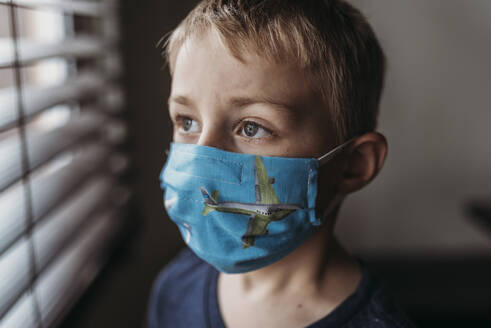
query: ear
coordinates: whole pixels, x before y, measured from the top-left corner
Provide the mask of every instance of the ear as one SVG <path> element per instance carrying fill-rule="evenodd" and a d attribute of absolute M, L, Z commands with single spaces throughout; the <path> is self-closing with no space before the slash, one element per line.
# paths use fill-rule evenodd
<path fill-rule="evenodd" d="M 355 139 L 347 149 L 345 155 L 344 168 L 338 185 L 339 191 L 344 194 L 352 193 L 361 189 L 374 179 L 381 169 L 384 163 L 387 153 L 388 148 L 386 139 L 382 134 L 375 132 L 369 132 Z"/>

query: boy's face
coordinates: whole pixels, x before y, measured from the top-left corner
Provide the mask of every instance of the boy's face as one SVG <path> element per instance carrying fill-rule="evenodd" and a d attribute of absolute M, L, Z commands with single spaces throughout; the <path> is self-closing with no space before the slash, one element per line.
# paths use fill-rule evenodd
<path fill-rule="evenodd" d="M 307 77 L 300 69 L 292 65 L 271 63 L 253 54 L 242 54 L 243 61 L 235 58 L 213 33 L 206 33 L 200 37 L 194 37 L 186 41 L 177 54 L 173 76 L 171 94 L 169 100 L 169 109 L 174 128 L 173 138 L 175 142 L 188 143 L 210 146 L 233 152 L 272 156 L 297 157 L 318 157 L 334 147 L 334 134 L 328 113 L 320 98 L 316 94 Z"/>

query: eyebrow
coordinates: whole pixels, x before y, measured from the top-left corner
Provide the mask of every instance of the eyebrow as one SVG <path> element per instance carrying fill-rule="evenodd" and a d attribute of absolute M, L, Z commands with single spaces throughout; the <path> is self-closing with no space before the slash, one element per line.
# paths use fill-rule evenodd
<path fill-rule="evenodd" d="M 174 102 L 185 106 L 194 107 L 194 102 L 188 97 L 182 95 L 179 95 L 175 96 L 170 96 L 168 100 L 168 104 L 171 104 L 169 103 Z"/>
<path fill-rule="evenodd" d="M 289 112 L 295 112 L 297 111 L 295 107 L 291 105 L 284 102 L 274 100 L 268 97 L 264 97 L 258 96 L 260 97 L 234 97 L 229 100 L 229 102 L 233 107 L 242 108 L 255 104 L 266 104 L 280 110 L 285 110 Z"/>
<path fill-rule="evenodd" d="M 286 103 L 274 100 L 268 97 L 233 97 L 228 100 L 228 105 L 235 108 L 242 109 L 248 106 L 255 104 L 266 104 L 271 106 L 275 109 L 291 112 L 297 112 L 296 107 Z M 188 97 L 183 95 L 169 96 L 168 103 L 174 102 L 182 105 L 191 107 L 195 107 L 194 102 Z"/>

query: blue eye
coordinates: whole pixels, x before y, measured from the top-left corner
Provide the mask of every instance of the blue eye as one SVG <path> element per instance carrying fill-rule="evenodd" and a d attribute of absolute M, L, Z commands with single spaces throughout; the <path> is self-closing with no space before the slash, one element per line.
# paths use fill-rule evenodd
<path fill-rule="evenodd" d="M 252 122 L 248 122 L 244 125 L 243 130 L 245 135 L 249 137 L 253 137 L 256 135 L 259 128 L 260 127 L 256 124 Z"/>
<path fill-rule="evenodd" d="M 250 121 L 246 121 L 242 127 L 241 130 L 241 134 L 249 138 L 260 138 L 265 137 L 271 134 L 270 132 L 260 125 L 254 122 Z"/>
<path fill-rule="evenodd" d="M 191 129 L 193 120 L 186 118 L 187 119 L 183 119 L 183 130 L 185 131 L 189 131 Z"/>
<path fill-rule="evenodd" d="M 181 119 L 180 125 L 181 130 L 185 133 L 193 133 L 200 132 L 200 127 L 197 121 L 194 120 L 188 117 L 184 117 L 182 118 Z"/>

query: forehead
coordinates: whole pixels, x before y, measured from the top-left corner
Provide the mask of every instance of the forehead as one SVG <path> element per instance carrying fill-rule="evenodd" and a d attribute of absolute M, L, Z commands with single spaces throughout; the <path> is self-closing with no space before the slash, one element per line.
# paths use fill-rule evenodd
<path fill-rule="evenodd" d="M 288 63 L 279 63 L 270 61 L 260 56 L 258 51 L 253 51 L 241 53 L 239 58 L 233 55 L 217 34 L 210 32 L 188 38 L 179 49 L 174 63 L 172 87 L 172 94 L 200 99 L 213 99 L 225 103 L 229 98 L 246 97 L 258 97 L 300 108 L 304 112 L 308 109 L 323 107 L 319 104 L 320 99 L 317 95 L 309 77 L 304 71 L 295 65 Z"/>

